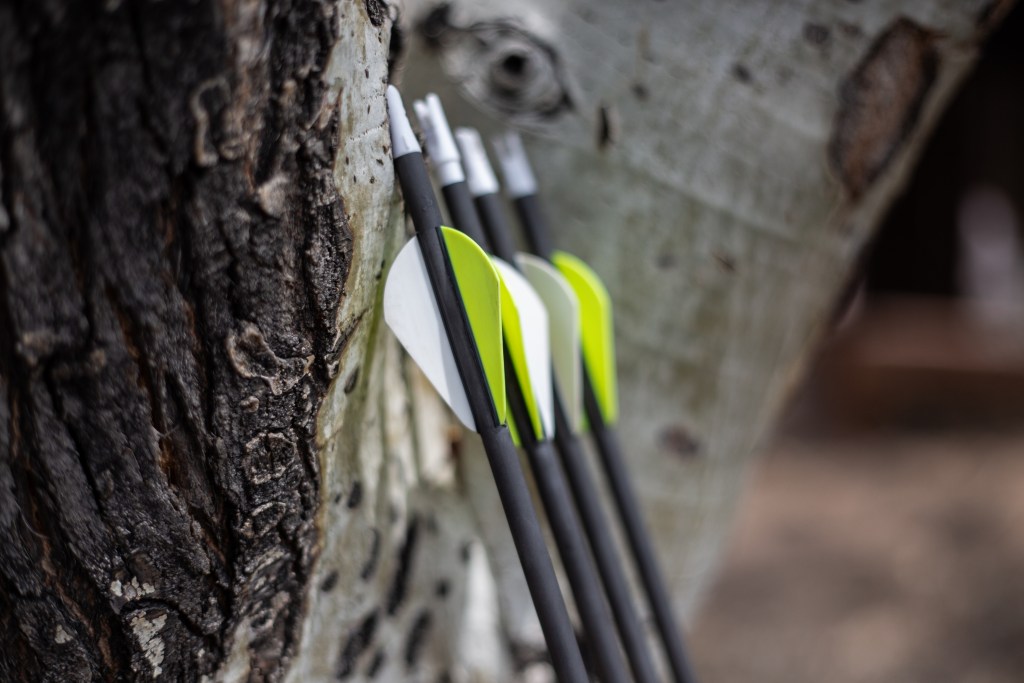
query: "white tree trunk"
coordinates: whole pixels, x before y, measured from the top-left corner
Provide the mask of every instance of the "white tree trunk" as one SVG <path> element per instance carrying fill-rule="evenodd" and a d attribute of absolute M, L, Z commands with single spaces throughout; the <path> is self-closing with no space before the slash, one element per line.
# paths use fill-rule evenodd
<path fill-rule="evenodd" d="M 430 2 L 409 2 L 400 8 L 406 45 L 398 81 L 408 101 L 431 90 L 442 95 L 452 124 L 473 125 L 489 134 L 509 124 L 524 128 L 559 245 L 589 261 L 603 277 L 615 301 L 623 431 L 633 473 L 682 615 L 689 615 L 714 568 L 750 457 L 824 328 L 857 255 L 910 170 L 918 148 L 977 55 L 979 43 L 1006 7 L 980 2 L 903 1 L 880 5 L 831 0 L 800 3 L 573 1 L 488 2 L 453 3 L 447 11 Z M 382 550 L 378 578 L 365 588 L 317 595 L 296 680 L 328 671 L 332 663 L 321 656 L 366 623 L 366 615 L 382 606 L 410 528 L 417 529 L 408 604 L 394 618 L 383 615 L 355 670 L 365 673 L 377 647 L 388 643 L 387 671 L 397 678 L 409 673 L 401 654 L 417 621 L 430 614 L 430 638 L 416 680 L 449 673 L 455 680 L 506 679 L 509 666 L 532 660 L 542 643 L 481 451 L 470 437 L 453 447 L 444 412 L 383 329 L 363 323 L 343 361 L 368 373 L 365 393 L 345 396 L 323 417 L 326 463 L 333 463 L 328 498 L 361 481 L 365 500 L 358 510 L 329 505 L 321 577 L 341 570 L 340 585 L 354 587 L 378 528 Z M 361 247 L 392 253 L 401 240 L 395 222 Z M 378 275 L 376 255 L 366 259 L 366 285 Z M 501 629 L 488 613 L 496 597 L 501 610 Z M 509 71 L 504 64 L 509 55 L 525 59 Z M 511 644 L 517 660 L 498 655 Z M 351 410 L 366 395 L 365 412 Z M 396 393 L 404 378 L 413 391 Z M 450 592 L 437 597 L 442 580 Z"/>

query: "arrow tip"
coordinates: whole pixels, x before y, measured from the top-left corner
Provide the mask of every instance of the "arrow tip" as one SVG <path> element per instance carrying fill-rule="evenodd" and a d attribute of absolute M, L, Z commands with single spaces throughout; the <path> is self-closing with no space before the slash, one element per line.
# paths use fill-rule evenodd
<path fill-rule="evenodd" d="M 408 119 L 401 95 L 393 85 L 389 85 L 386 94 L 392 144 L 392 155 L 395 159 L 414 152 L 420 152 L 421 149 Z"/>

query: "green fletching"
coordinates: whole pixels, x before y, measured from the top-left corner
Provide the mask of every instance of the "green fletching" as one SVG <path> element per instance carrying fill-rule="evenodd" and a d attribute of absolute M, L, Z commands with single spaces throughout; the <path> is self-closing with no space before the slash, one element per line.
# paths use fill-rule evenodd
<path fill-rule="evenodd" d="M 502 277 L 501 281 L 501 317 L 504 342 L 525 401 L 532 428 L 537 440 L 544 440 L 544 431 L 538 406 L 526 359 L 526 352 L 520 316 L 511 293 Z M 514 425 L 514 419 L 509 423 L 515 443 L 519 446 L 519 435 L 517 429 L 520 425 Z"/>
<path fill-rule="evenodd" d="M 502 293 L 499 275 L 486 254 L 473 240 L 455 229 L 442 227 L 442 233 L 458 286 L 488 382 L 499 424 L 506 421 L 506 402 L 502 331 Z"/>
<path fill-rule="evenodd" d="M 610 425 L 616 422 L 618 415 L 617 387 L 612 310 L 611 300 L 607 290 L 594 271 L 580 259 L 565 252 L 555 251 L 552 255 L 552 262 L 565 277 L 576 294 L 580 303 L 581 331 L 584 362 L 593 383 L 604 422 Z"/>

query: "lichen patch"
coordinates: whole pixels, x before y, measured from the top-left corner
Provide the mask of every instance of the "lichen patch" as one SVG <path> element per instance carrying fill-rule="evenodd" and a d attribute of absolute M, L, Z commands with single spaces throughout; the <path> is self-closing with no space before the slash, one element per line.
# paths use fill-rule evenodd
<path fill-rule="evenodd" d="M 158 635 L 166 623 L 168 617 L 165 613 L 149 618 L 144 614 L 139 613 L 132 617 L 130 624 L 133 632 L 141 648 L 146 659 L 152 667 L 152 678 L 158 678 L 162 673 L 162 665 L 165 653 L 165 645 L 162 639 Z"/>

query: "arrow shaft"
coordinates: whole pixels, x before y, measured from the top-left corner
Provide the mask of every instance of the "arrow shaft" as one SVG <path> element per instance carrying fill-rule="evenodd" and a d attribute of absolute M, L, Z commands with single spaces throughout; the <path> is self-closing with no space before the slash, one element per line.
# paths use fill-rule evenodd
<path fill-rule="evenodd" d="M 607 520 L 600 505 L 598 493 L 584 456 L 581 445 L 568 422 L 566 408 L 556 386 L 554 403 L 556 419 L 555 439 L 577 511 L 585 532 L 628 659 L 635 678 L 640 683 L 656 683 L 658 680 L 652 657 L 621 561 L 617 553 Z M 514 263 L 515 248 L 511 238 L 511 232 L 502 209 L 500 197 L 496 193 L 477 196 L 475 200 L 483 225 L 497 256 Z"/>
<path fill-rule="evenodd" d="M 515 265 L 515 255 L 518 250 L 515 244 L 505 215 L 501 197 L 496 193 L 477 196 L 475 202 L 485 232 L 491 245 L 493 253 L 500 258 Z"/>
<path fill-rule="evenodd" d="M 670 594 L 667 588 L 628 473 L 620 444 L 614 427 L 605 424 L 591 377 L 584 366 L 584 407 L 602 467 L 610 489 L 651 610 L 655 618 L 660 638 L 676 683 L 693 683 L 697 680 L 685 648 L 683 637 L 673 613 Z M 516 198 L 514 204 L 531 252 L 549 259 L 553 249 L 547 222 L 537 195 L 532 194 Z"/>
<path fill-rule="evenodd" d="M 681 683 L 695 683 L 696 677 L 683 644 L 683 637 L 673 613 L 671 598 L 660 570 L 659 564 L 644 523 L 637 498 L 633 490 L 615 430 L 604 424 L 597 398 L 588 377 L 584 374 L 584 405 L 601 463 L 620 514 L 624 528 L 648 597 L 648 601 L 658 626 L 675 680 Z"/>
<path fill-rule="evenodd" d="M 529 251 L 549 261 L 554 250 L 554 246 L 551 241 L 546 218 L 537 195 L 531 194 L 514 199 L 513 203 L 517 216 L 523 229 L 524 235 L 529 246 Z"/>
<path fill-rule="evenodd" d="M 611 614 L 600 589 L 599 579 L 585 541 L 579 519 L 572 506 L 564 472 L 550 440 L 538 441 L 534 435 L 524 394 L 517 375 L 513 371 L 506 379 L 510 413 L 515 422 L 535 480 L 537 489 L 585 631 L 590 639 L 590 650 L 601 681 L 608 683 L 626 682 L 628 676 L 610 618 Z M 449 213 L 456 228 L 464 231 L 486 251 L 490 251 L 490 245 L 466 182 L 445 185 L 442 190 Z M 506 348 L 506 367 L 513 367 Z M 513 266 L 515 260 L 506 258 Z"/>
<path fill-rule="evenodd" d="M 489 252 L 487 239 L 473 203 L 473 199 L 465 180 L 447 185 L 441 188 L 445 203 L 455 228 L 466 234 L 485 250 Z"/>
<path fill-rule="evenodd" d="M 586 683 L 587 676 L 581 655 L 536 514 L 533 508 L 525 478 L 507 426 L 496 428 L 488 427 L 480 432 L 514 543 L 545 638 L 553 667 L 559 680 L 575 683 Z"/>
<path fill-rule="evenodd" d="M 608 604 L 604 601 L 599 580 L 577 514 L 573 508 L 564 472 L 553 443 L 549 440 L 537 441 L 528 427 L 530 423 L 521 387 L 514 377 L 508 385 L 510 411 L 516 421 L 542 503 L 585 631 L 590 638 L 589 649 L 601 680 L 610 683 L 627 682 L 628 674 L 615 636 Z"/>
<path fill-rule="evenodd" d="M 610 531 L 611 527 L 600 504 L 596 482 L 592 476 L 580 441 L 571 431 L 563 402 L 556 389 L 555 410 L 556 429 L 555 439 L 572 492 L 574 500 L 585 530 L 626 652 L 636 681 L 648 683 L 655 683 L 658 679 L 644 629 L 630 592 L 630 587 Z"/>
<path fill-rule="evenodd" d="M 441 218 L 422 156 L 417 151 L 394 158 L 394 163 L 408 211 L 416 228 L 416 235 L 477 428 L 481 437 L 499 496 L 548 647 L 553 668 L 560 680 L 573 683 L 586 683 L 588 677 L 537 517 L 532 506 L 526 482 L 519 465 L 519 459 L 507 426 L 497 423 L 497 414 L 488 389 L 488 383 L 477 350 L 440 229 Z"/>

